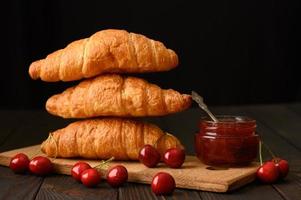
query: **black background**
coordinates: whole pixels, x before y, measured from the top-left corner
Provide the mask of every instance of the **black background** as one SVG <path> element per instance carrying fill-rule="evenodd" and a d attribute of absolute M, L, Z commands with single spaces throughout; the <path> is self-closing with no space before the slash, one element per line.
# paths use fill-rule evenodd
<path fill-rule="evenodd" d="M 48 83 L 30 80 L 27 71 L 31 62 L 43 58 L 53 51 L 63 47 L 74 40 L 89 36 L 99 30 L 110 28 L 125 29 L 129 31 L 143 34 L 151 38 L 164 42 L 166 46 L 173 49 L 179 54 L 180 62 L 178 68 L 169 72 L 143 75 L 137 75 L 166 88 L 172 88 L 187 93 L 194 90 L 201 94 L 209 105 L 217 105 L 292 102 L 301 100 L 301 85 L 299 69 L 300 65 L 299 53 L 300 39 L 300 21 L 298 21 L 299 1 L 231 1 L 186 1 L 180 0 L 154 2 L 156 1 L 72 1 L 64 0 L 32 1 L 9 1 L 1 5 L 2 48 L 1 59 L 1 90 L 0 107 L 12 109 L 42 109 L 48 97 L 76 83 Z"/>

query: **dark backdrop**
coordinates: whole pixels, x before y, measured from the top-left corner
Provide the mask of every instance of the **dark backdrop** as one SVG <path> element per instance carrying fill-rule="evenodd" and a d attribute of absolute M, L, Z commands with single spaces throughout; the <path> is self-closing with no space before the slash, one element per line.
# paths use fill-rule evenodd
<path fill-rule="evenodd" d="M 180 60 L 180 64 L 178 68 L 169 72 L 143 75 L 138 75 L 165 88 L 173 88 L 183 92 L 197 91 L 203 95 L 209 105 L 247 104 L 256 103 L 273 103 L 299 101 L 301 97 L 301 90 L 298 69 L 300 65 L 298 50 L 300 45 L 300 34 L 298 16 L 299 9 L 298 1 L 257 1 L 187 1 L 180 0 L 155 2 L 151 1 L 77 1 L 65 0 L 31 1 L 21 0 L 1 3 L 1 30 L 2 34 L 1 73 L 1 89 L 0 108 L 42 108 L 46 100 L 50 95 L 60 92 L 65 88 L 76 83 L 48 83 L 30 80 L 27 72 L 29 64 L 33 61 L 44 57 L 53 51 L 63 47 L 74 40 L 89 36 L 99 30 L 110 28 L 126 29 L 133 32 L 144 34 L 149 37 L 163 42 L 178 53 Z"/>

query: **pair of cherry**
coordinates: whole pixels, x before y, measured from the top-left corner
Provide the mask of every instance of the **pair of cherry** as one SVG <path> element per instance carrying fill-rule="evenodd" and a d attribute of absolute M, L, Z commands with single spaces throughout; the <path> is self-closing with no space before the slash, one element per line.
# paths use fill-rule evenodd
<path fill-rule="evenodd" d="M 9 165 L 10 169 L 16 173 L 24 173 L 28 171 L 36 175 L 43 176 L 51 173 L 53 169 L 52 163 L 51 162 L 48 158 L 41 156 L 34 157 L 34 158 L 30 160 L 27 155 L 23 154 L 25 153 L 20 153 L 18 154 L 17 154 L 13 157 L 12 158 Z"/>
<path fill-rule="evenodd" d="M 277 158 L 275 158 L 271 160 L 264 163 L 259 167 L 257 171 L 257 175 L 258 179 L 264 183 L 273 183 L 280 179 L 282 179 L 286 177 L 289 171 L 289 165 L 287 161 L 283 159 Z"/>
<path fill-rule="evenodd" d="M 259 156 L 261 165 L 258 169 L 256 174 L 258 179 L 264 183 L 273 183 L 280 179 L 282 179 L 286 177 L 289 171 L 289 165 L 287 161 L 283 159 L 279 158 L 278 159 L 268 146 L 261 141 L 260 140 L 259 147 Z M 265 148 L 273 158 L 273 159 L 264 163 L 263 164 L 262 153 L 262 144 Z"/>
<path fill-rule="evenodd" d="M 140 150 L 138 158 L 141 163 L 150 168 L 154 167 L 159 163 L 161 159 L 161 155 L 160 154 L 155 147 L 151 146 L 152 145 L 147 144 Z M 180 168 L 184 162 L 185 160 L 185 152 L 183 149 L 177 148 L 173 148 L 169 149 L 164 153 L 163 160 L 166 165 L 172 168 Z"/>
<path fill-rule="evenodd" d="M 89 187 L 93 187 L 97 185 L 101 182 L 101 173 L 97 170 L 97 166 L 96 168 L 92 168 L 88 163 L 84 162 L 78 162 L 72 167 L 71 172 L 71 174 L 74 179 L 81 182 L 86 186 Z M 112 186 L 112 187 L 116 187 L 120 186 L 126 182 L 128 178 L 128 174 L 127 170 L 124 166 L 120 165 L 116 165 L 108 170 L 106 177 L 108 184 Z"/>

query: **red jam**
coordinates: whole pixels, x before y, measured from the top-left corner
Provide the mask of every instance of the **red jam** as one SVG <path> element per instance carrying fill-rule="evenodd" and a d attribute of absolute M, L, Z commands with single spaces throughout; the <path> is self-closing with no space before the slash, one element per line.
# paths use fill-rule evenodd
<path fill-rule="evenodd" d="M 246 165 L 255 160 L 258 153 L 259 137 L 256 133 L 256 121 L 252 119 L 247 117 L 237 116 L 217 116 L 218 122 L 211 121 L 207 118 L 202 119 L 200 122 L 200 132 L 195 135 L 195 145 L 197 157 L 204 163 L 208 165 L 219 166 L 225 166 Z"/>

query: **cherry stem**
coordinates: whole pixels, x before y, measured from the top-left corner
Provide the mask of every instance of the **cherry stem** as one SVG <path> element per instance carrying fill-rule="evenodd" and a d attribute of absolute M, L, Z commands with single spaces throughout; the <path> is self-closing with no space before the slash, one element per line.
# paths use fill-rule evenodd
<path fill-rule="evenodd" d="M 154 145 L 153 146 L 156 150 L 158 145 L 158 144 L 161 139 L 166 136 L 169 136 L 175 138 L 175 136 L 167 132 L 164 133 L 166 134 L 164 134 L 158 138 L 158 139 Z M 177 141 L 177 138 L 176 139 Z"/>
<path fill-rule="evenodd" d="M 94 168 L 99 169 L 107 168 L 107 164 L 115 159 L 116 158 L 112 157 L 104 161 L 103 159 L 100 164 L 95 166 Z"/>
<path fill-rule="evenodd" d="M 51 142 L 54 142 L 55 146 L 55 154 L 54 159 L 56 159 L 58 152 L 58 148 L 56 140 L 54 138 L 52 133 L 49 134 L 49 139 L 53 141 Z"/>
<path fill-rule="evenodd" d="M 40 150 L 35 151 L 34 154 L 29 158 L 32 159 L 38 155 L 41 154 Z"/>
<path fill-rule="evenodd" d="M 29 156 L 30 160 L 37 156 L 39 153 L 37 150 L 30 158 Z"/>
<path fill-rule="evenodd" d="M 262 142 L 263 145 L 268 151 L 273 158 L 276 158 L 275 154 L 274 154 L 270 148 L 264 143 Z"/>
<path fill-rule="evenodd" d="M 166 135 L 171 137 L 177 139 L 175 136 L 167 132 L 165 132 Z"/>
<path fill-rule="evenodd" d="M 262 142 L 260 139 L 259 144 L 259 153 L 260 165 L 264 164 L 263 163 L 262 154 Z"/>
<path fill-rule="evenodd" d="M 54 142 L 55 148 L 55 156 L 50 160 L 52 161 L 56 159 L 57 157 L 58 152 L 58 148 L 56 140 L 54 138 L 52 133 L 49 133 L 49 135 L 47 139 L 45 139 L 47 140 L 43 142 L 41 146 L 43 147 L 47 141 L 47 143 L 50 142 Z"/>
<path fill-rule="evenodd" d="M 45 144 L 45 142 L 49 142 L 49 140 L 53 141 L 55 144 L 55 157 L 51 160 L 53 160 L 57 157 L 57 153 L 58 149 L 56 141 L 53 136 L 52 133 L 50 133 L 47 139 L 41 144 L 41 147 L 42 149 Z M 40 152 L 39 150 L 35 152 L 31 157 L 31 159 L 37 156 L 37 155 L 41 155 L 41 150 Z"/>

